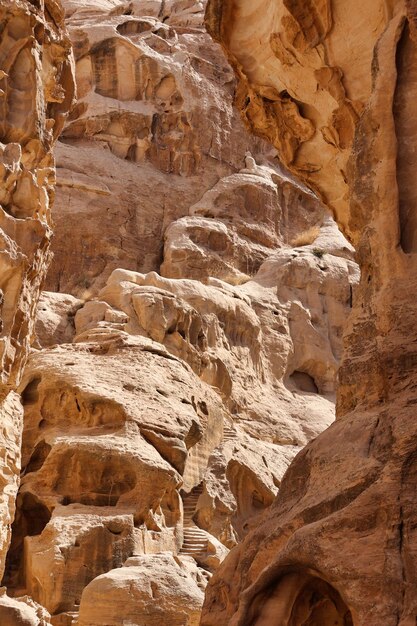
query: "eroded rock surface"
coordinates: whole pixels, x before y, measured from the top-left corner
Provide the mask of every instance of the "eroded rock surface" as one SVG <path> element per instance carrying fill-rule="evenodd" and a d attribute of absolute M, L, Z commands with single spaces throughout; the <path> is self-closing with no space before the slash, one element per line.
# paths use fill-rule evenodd
<path fill-rule="evenodd" d="M 274 500 L 283 475 L 297 451 L 333 421 L 335 376 L 341 351 L 341 335 L 358 275 L 349 244 L 338 233 L 333 221 L 318 214 L 323 223 L 312 243 L 294 248 L 286 245 L 271 252 L 256 273 L 239 285 L 216 278 L 217 256 L 205 248 L 205 266 L 215 274 L 202 281 L 197 267 L 196 278 L 168 278 L 154 272 L 143 274 L 121 269 L 115 270 L 97 297 L 82 304 L 77 301 L 73 323 L 74 341 L 32 351 L 21 388 L 26 420 L 23 442 L 23 470 L 5 582 L 11 594 L 30 594 L 57 619 L 68 620 L 80 610 L 86 624 L 100 624 L 99 617 L 88 617 L 95 604 L 85 586 L 96 593 L 113 578 L 100 578 L 132 556 L 169 552 L 198 564 L 201 587 L 207 583 L 203 572 L 215 571 L 230 549 L 244 538 Z M 54 307 L 55 324 L 43 326 L 43 346 L 67 338 L 55 329 L 68 327 L 68 309 L 45 293 L 40 308 Z M 192 277 L 194 249 L 183 260 L 184 273 Z M 131 619 L 128 606 L 115 612 L 115 619 Z M 260 171 L 260 187 L 270 173 Z M 136 572 L 119 572 L 128 581 Z"/>
<path fill-rule="evenodd" d="M 11 596 L 29 595 L 47 609 L 55 626 L 96 626 L 163 622 L 167 626 L 190 626 L 198 623 L 205 585 L 231 549 L 259 525 L 262 514 L 273 504 L 286 469 L 298 451 L 333 422 L 336 375 L 342 351 L 342 336 L 359 276 L 353 250 L 317 197 L 278 163 L 272 146 L 249 136 L 232 108 L 233 74 L 221 53 L 202 28 L 204 2 L 126 2 L 98 0 L 92 3 L 66 2 L 67 18 L 75 51 L 79 101 L 63 132 L 58 152 L 55 257 L 47 288 L 39 302 L 35 341 L 21 387 L 24 416 L 22 478 L 4 582 Z"/>
<path fill-rule="evenodd" d="M 210 0 L 207 16 L 210 31 L 224 46 L 239 78 L 238 105 L 251 128 L 274 142 L 284 163 L 321 195 L 357 249 L 361 275 L 346 340 L 338 394 L 338 420 L 297 456 L 284 478 L 280 492 L 263 523 L 230 556 L 208 590 L 202 624 L 263 625 L 338 624 L 405 626 L 416 620 L 416 598 L 412 591 L 417 576 L 412 557 L 415 551 L 415 511 L 411 505 L 416 486 L 415 455 L 417 436 L 414 418 L 415 386 L 415 308 L 413 296 L 415 277 L 415 178 L 412 173 L 415 141 L 410 105 L 415 90 L 416 2 L 300 2 L 289 0 L 262 2 Z"/>
<path fill-rule="evenodd" d="M 159 271 L 163 251 L 162 240 L 167 226 L 176 219 L 188 215 L 189 208 L 222 177 L 232 174 L 241 168 L 247 150 L 264 155 L 271 151 L 269 144 L 251 137 L 245 130 L 237 112 L 232 108 L 234 76 L 218 45 L 214 44 L 203 28 L 204 2 L 128 2 L 124 0 L 91 3 L 78 0 L 66 2 L 67 22 L 75 53 L 78 101 L 57 148 L 58 184 L 55 217 L 56 225 L 54 243 L 55 260 L 48 276 L 47 289 L 89 298 L 103 287 L 111 272 L 118 267 L 139 271 Z"/>
<path fill-rule="evenodd" d="M 10 524 L 13 518 L 20 465 L 20 444 L 22 428 L 22 409 L 16 391 L 30 346 L 34 325 L 34 314 L 41 287 L 50 261 L 51 213 L 55 175 L 52 147 L 62 128 L 74 95 L 74 81 L 70 43 L 64 29 L 62 8 L 55 2 L 38 3 L 0 1 L 1 32 L 0 37 L 0 226 L 1 252 L 0 307 L 0 412 L 2 427 L 1 439 L 0 556 L 0 573 L 4 571 L 5 555 L 10 537 Z"/>
<path fill-rule="evenodd" d="M 104 624 L 111 626 L 123 626 L 128 621 L 133 624 L 144 623 L 150 626 L 169 625 L 199 626 L 204 585 L 199 584 L 200 575 L 195 565 L 185 562 L 168 554 L 160 554 L 129 558 L 123 568 L 115 569 L 98 577 L 85 588 L 79 621 L 79 626 L 100 626 Z"/>

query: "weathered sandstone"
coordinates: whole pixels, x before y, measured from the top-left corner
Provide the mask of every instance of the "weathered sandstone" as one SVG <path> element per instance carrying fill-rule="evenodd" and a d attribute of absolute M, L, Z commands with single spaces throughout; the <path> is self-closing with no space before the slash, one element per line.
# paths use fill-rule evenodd
<path fill-rule="evenodd" d="M 415 287 L 415 137 L 412 108 L 416 89 L 416 5 L 415 1 L 328 2 L 210 0 L 206 18 L 211 32 L 226 50 L 239 78 L 237 103 L 250 128 L 273 141 L 285 165 L 319 193 L 357 249 L 362 274 L 345 340 L 346 350 L 340 372 L 336 422 L 297 456 L 284 478 L 280 492 L 264 521 L 230 556 L 208 590 L 202 624 L 258 625 L 342 624 L 360 626 L 404 626 L 414 623 L 417 610 L 415 587 L 417 575 L 413 557 L 416 549 L 414 495 L 416 486 L 415 367 L 415 308 L 412 294 Z"/>
<path fill-rule="evenodd" d="M 50 616 L 46 609 L 42 607 L 27 596 L 16 599 L 9 598 L 6 594 L 6 590 L 2 588 L 0 598 L 0 617 L 2 626 L 51 626 L 50 621 Z"/>
<path fill-rule="evenodd" d="M 54 211 L 55 255 L 46 291 L 39 300 L 33 347 L 20 388 L 24 412 L 21 482 L 4 583 L 20 605 L 26 594 L 50 613 L 53 626 L 115 626 L 163 623 L 167 626 L 191 626 L 198 623 L 206 584 L 231 549 L 258 526 L 265 511 L 273 504 L 284 474 L 297 452 L 333 422 L 336 376 L 342 352 L 342 337 L 359 276 L 354 252 L 317 196 L 280 165 L 270 144 L 250 136 L 232 107 L 234 77 L 218 45 L 212 42 L 202 27 L 205 2 L 175 1 L 73 0 L 65 2 L 70 35 L 74 48 L 79 99 L 63 131 L 58 149 L 58 191 Z"/>
<path fill-rule="evenodd" d="M 39 348 L 73 341 L 75 330 L 74 318 L 77 311 L 83 305 L 83 301 L 76 298 L 68 294 L 63 294 L 43 291 L 40 296 L 36 312 L 35 335 L 34 345 Z"/>
<path fill-rule="evenodd" d="M 197 581 L 199 576 L 197 568 L 191 564 L 185 563 L 169 554 L 160 554 L 129 558 L 123 568 L 115 569 L 97 578 L 87 586 L 84 592 L 79 621 L 79 626 L 123 626 L 127 621 L 133 624 L 146 624 L 150 626 L 177 626 L 199 626 L 201 607 L 204 594 Z"/>
<path fill-rule="evenodd" d="M 59 4 L 53 1 L 40 4 L 23 1 L 16 2 L 2 1 L 0 5 L 1 34 L 0 41 L 0 234 L 1 243 L 0 317 L 0 412 L 2 427 L 0 439 L 1 456 L 0 483 L 0 573 L 4 571 L 5 555 L 10 537 L 10 524 L 13 518 L 20 465 L 20 444 L 22 428 L 22 409 L 16 391 L 29 350 L 34 326 L 34 315 L 39 293 L 50 261 L 51 213 L 55 175 L 52 147 L 63 126 L 66 115 L 72 103 L 74 92 L 72 59 L 69 40 L 65 34 L 62 9 Z"/>
<path fill-rule="evenodd" d="M 43 349 L 32 352 L 22 385 L 25 420 L 23 443 L 23 470 L 5 582 L 12 594 L 29 594 L 65 625 L 72 614 L 89 615 L 95 602 L 84 588 L 92 581 L 94 593 L 105 593 L 105 574 L 133 555 L 149 555 L 169 551 L 174 555 L 190 555 L 203 570 L 215 571 L 229 550 L 258 524 L 259 514 L 272 504 L 284 473 L 297 451 L 333 421 L 334 380 L 341 349 L 341 336 L 358 273 L 348 243 L 338 235 L 332 220 L 326 217 L 314 243 L 272 250 L 256 274 L 238 286 L 208 276 L 205 284 L 194 278 L 166 278 L 155 273 L 143 274 L 121 269 L 115 270 L 97 298 L 83 304 L 70 298 L 42 296 L 43 319 L 55 321 L 42 327 Z M 74 314 L 72 343 L 55 329 L 68 327 L 68 305 Z M 216 257 L 206 250 L 206 267 L 216 267 Z M 128 606 L 125 612 L 116 610 L 117 619 L 130 619 Z M 119 572 L 129 580 L 136 572 Z M 96 615 L 91 624 L 101 623 Z"/>
<path fill-rule="evenodd" d="M 233 105 L 234 76 L 220 49 L 203 29 L 203 2 L 128 2 L 124 0 L 89 2 L 78 0 L 65 3 L 68 29 L 74 46 L 78 92 L 78 102 L 57 146 L 57 195 L 54 216 L 56 225 L 53 246 L 55 257 L 47 282 L 47 289 L 88 298 L 102 288 L 112 271 L 119 267 L 144 272 L 160 270 L 164 232 L 170 223 L 188 214 L 189 208 L 223 177 L 234 173 L 242 167 L 246 150 L 264 156 L 272 150 L 271 146 L 247 133 Z"/>

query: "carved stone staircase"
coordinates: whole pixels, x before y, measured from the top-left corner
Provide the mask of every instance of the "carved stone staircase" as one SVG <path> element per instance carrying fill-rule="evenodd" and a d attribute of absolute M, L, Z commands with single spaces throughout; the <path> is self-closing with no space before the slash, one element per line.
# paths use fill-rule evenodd
<path fill-rule="evenodd" d="M 191 556 L 197 561 L 207 553 L 208 545 L 207 534 L 194 523 L 193 518 L 195 513 L 198 500 L 203 491 L 203 482 L 193 488 L 191 492 L 187 494 L 182 494 L 184 515 L 183 542 L 180 554 Z M 233 423 L 228 424 L 224 424 L 222 445 L 227 442 L 236 439 L 237 434 Z"/>
<path fill-rule="evenodd" d="M 191 556 L 196 560 L 206 554 L 208 546 L 207 536 L 204 531 L 197 527 L 193 520 L 193 518 L 198 500 L 203 491 L 203 484 L 199 483 L 189 494 L 183 494 L 184 520 L 184 527 L 183 531 L 184 539 L 180 554 Z"/>
<path fill-rule="evenodd" d="M 235 428 L 232 424 L 224 424 L 223 433 L 223 443 L 235 439 L 237 435 Z"/>

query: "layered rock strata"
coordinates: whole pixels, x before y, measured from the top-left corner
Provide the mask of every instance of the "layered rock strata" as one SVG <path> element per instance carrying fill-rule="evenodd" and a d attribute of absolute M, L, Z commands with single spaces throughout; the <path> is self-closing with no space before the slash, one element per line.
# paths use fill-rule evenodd
<path fill-rule="evenodd" d="M 55 2 L 38 3 L 0 1 L 1 33 L 0 38 L 0 202 L 1 273 L 0 286 L 0 411 L 2 427 L 0 438 L 1 459 L 0 480 L 1 485 L 0 508 L 0 572 L 4 570 L 6 552 L 10 538 L 10 525 L 13 518 L 20 466 L 20 451 L 23 411 L 16 391 L 29 350 L 34 328 L 35 311 L 40 290 L 50 261 L 51 215 L 55 175 L 52 147 L 62 128 L 74 96 L 74 80 L 70 43 L 64 29 L 62 8 Z"/>
<path fill-rule="evenodd" d="M 237 103 L 250 128 L 273 141 L 286 165 L 321 195 L 357 249 L 362 273 L 345 342 L 346 348 L 340 375 L 337 422 L 298 455 L 284 478 L 277 500 L 262 525 L 235 550 L 208 590 L 202 624 L 265 625 L 336 624 L 403 626 L 414 622 L 416 613 L 414 551 L 416 517 L 412 501 L 416 485 L 415 464 L 417 433 L 414 424 L 415 328 L 416 314 L 412 295 L 415 281 L 415 184 L 412 172 L 415 148 L 413 117 L 410 107 L 415 90 L 416 2 L 291 2 L 210 1 L 207 16 L 210 31 L 224 46 L 239 78 Z"/>

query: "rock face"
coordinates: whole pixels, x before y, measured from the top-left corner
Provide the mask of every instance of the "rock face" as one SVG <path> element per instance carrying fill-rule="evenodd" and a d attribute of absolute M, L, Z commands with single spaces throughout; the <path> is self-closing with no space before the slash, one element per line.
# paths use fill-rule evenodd
<path fill-rule="evenodd" d="M 92 3 L 78 0 L 65 3 L 68 27 L 74 47 L 78 93 L 78 101 L 57 147 L 57 194 L 55 215 L 54 263 L 48 276 L 47 287 L 50 291 L 68 292 L 81 297 L 90 297 L 103 287 L 111 272 L 118 267 L 144 272 L 159 271 L 163 252 L 163 237 L 168 225 L 180 217 L 188 216 L 189 208 L 223 177 L 231 175 L 241 168 L 246 150 L 265 155 L 272 147 L 246 133 L 237 112 L 233 108 L 233 72 L 219 49 L 203 29 L 203 2 L 127 2 L 123 0 Z"/>
<path fill-rule="evenodd" d="M 10 524 L 13 518 L 20 465 L 20 443 L 22 428 L 22 410 L 16 390 L 19 383 L 33 332 L 35 308 L 50 259 L 51 213 L 55 175 L 52 147 L 62 128 L 74 95 L 74 83 L 70 43 L 64 31 L 62 10 L 57 2 L 47 2 L 38 7 L 37 2 L 0 2 L 1 33 L 0 38 L 0 210 L 1 266 L 0 295 L 0 410 L 2 429 L 0 444 L 2 458 L 0 474 L 1 489 L 0 504 L 0 572 L 4 570 L 5 555 L 10 537 Z"/>
<path fill-rule="evenodd" d="M 95 594 L 107 595 L 107 584 L 118 586 L 119 575 L 126 583 L 140 571 L 156 568 L 152 555 L 166 552 L 199 565 L 200 587 L 208 580 L 202 573 L 215 571 L 229 550 L 258 523 L 259 515 L 272 504 L 286 467 L 301 447 L 333 421 L 334 380 L 341 349 L 341 332 L 350 307 L 351 291 L 358 278 L 350 247 L 327 217 L 314 243 L 272 250 L 256 274 L 239 286 L 208 276 L 206 284 L 194 278 L 167 278 L 154 272 L 143 274 L 121 269 L 115 270 L 97 297 L 82 304 L 65 297 L 74 313 L 73 342 L 51 346 L 52 340 L 68 341 L 67 334 L 57 334 L 56 328 L 68 328 L 68 309 L 45 293 L 39 309 L 52 309 L 61 322 L 42 326 L 39 342 L 48 347 L 32 352 L 22 384 L 22 399 L 25 410 L 21 485 L 4 583 L 14 595 L 28 594 L 64 623 L 79 611 L 84 624 L 101 626 Z M 170 600 L 161 592 L 160 604 L 167 624 L 194 624 L 195 599 L 183 605 L 191 622 L 171 619 Z M 131 572 L 111 573 L 133 555 L 143 555 Z M 119 601 L 115 595 L 114 620 L 131 619 L 131 607 L 115 608 Z M 206 250 L 206 267 L 217 267 L 216 255 Z M 194 256 L 191 248 L 189 266 L 185 256 L 182 263 L 191 276 Z M 155 569 L 166 572 L 166 559 Z M 261 170 L 259 184 L 270 175 Z"/>
<path fill-rule="evenodd" d="M 405 626 L 414 622 L 417 608 L 414 588 L 417 575 L 413 561 L 416 518 L 412 502 L 416 486 L 415 462 L 417 439 L 414 417 L 415 387 L 415 308 L 412 295 L 415 281 L 415 185 L 413 173 L 415 137 L 410 107 L 416 87 L 416 3 L 403 1 L 362 3 L 277 1 L 262 2 L 210 0 L 207 13 L 208 28 L 226 49 L 239 77 L 238 104 L 250 128 L 273 141 L 286 165 L 320 194 L 356 247 L 362 275 L 345 341 L 346 349 L 340 373 L 337 422 L 298 455 L 284 478 L 279 494 L 264 522 L 230 556 L 208 590 L 202 624 L 265 625 L 337 624 Z"/>
<path fill-rule="evenodd" d="M 166 626 L 193 626 L 198 624 L 205 585 L 230 550 L 258 526 L 262 515 L 273 503 L 284 474 L 295 454 L 334 421 L 335 378 L 342 352 L 342 336 L 359 276 L 353 250 L 315 194 L 281 167 L 270 144 L 250 137 L 232 108 L 233 74 L 220 50 L 202 28 L 204 3 L 100 0 L 88 4 L 78 1 L 66 2 L 67 20 L 75 54 L 79 99 L 62 134 L 58 152 L 58 195 L 55 207 L 55 256 L 46 291 L 39 302 L 34 344 L 20 388 L 24 412 L 21 482 L 4 583 L 15 598 L 27 595 L 46 609 L 54 626 L 114 626 L 162 623 Z"/>
<path fill-rule="evenodd" d="M 204 593 L 198 584 L 199 573 L 195 565 L 185 563 L 169 554 L 161 554 L 148 557 L 131 557 L 126 563 L 126 567 L 115 569 L 97 578 L 86 587 L 79 619 L 79 626 L 98 626 L 104 624 L 111 626 L 123 626 L 127 621 L 133 624 L 145 623 L 150 626 L 158 626 L 162 624 L 175 624 L 189 626 L 198 626 L 200 621 L 201 605 Z"/>

